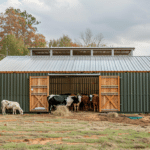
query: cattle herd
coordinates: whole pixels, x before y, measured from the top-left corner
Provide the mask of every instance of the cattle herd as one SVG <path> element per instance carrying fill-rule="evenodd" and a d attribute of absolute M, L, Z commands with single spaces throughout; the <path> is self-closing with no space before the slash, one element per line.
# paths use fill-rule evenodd
<path fill-rule="evenodd" d="M 51 112 L 51 111 L 53 107 L 53 106 L 62 105 L 66 105 L 71 110 L 77 111 L 80 110 L 84 110 L 86 111 L 91 110 L 98 111 L 99 107 L 99 98 L 97 94 L 89 95 L 84 95 L 80 96 L 82 95 L 66 94 L 63 94 L 59 95 L 49 95 L 47 98 L 49 105 L 49 112 Z"/>
<path fill-rule="evenodd" d="M 64 105 L 70 109 L 71 110 L 77 111 L 80 110 L 87 111 L 89 110 L 94 111 L 98 111 L 99 107 L 99 98 L 97 94 L 89 95 L 82 95 L 82 96 L 78 94 L 79 95 L 70 94 L 66 94 L 56 95 L 52 94 L 47 97 L 47 100 L 49 104 L 49 111 L 51 114 L 52 109 L 56 109 L 56 106 L 60 105 Z M 2 100 L 1 103 L 2 114 L 4 114 L 6 113 L 6 109 L 11 109 L 13 110 L 13 114 L 16 114 L 16 110 L 17 110 L 21 113 L 19 114 L 23 114 L 23 110 L 21 108 L 19 103 L 17 102 L 5 100 Z"/>

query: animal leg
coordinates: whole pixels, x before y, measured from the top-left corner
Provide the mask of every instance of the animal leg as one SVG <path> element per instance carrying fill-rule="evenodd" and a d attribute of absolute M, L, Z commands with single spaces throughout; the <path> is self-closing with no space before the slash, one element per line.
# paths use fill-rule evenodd
<path fill-rule="evenodd" d="M 5 108 L 3 113 L 5 114 Z"/>
<path fill-rule="evenodd" d="M 77 104 L 77 112 L 79 109 L 79 104 Z"/>
<path fill-rule="evenodd" d="M 76 105 L 74 103 L 74 111 L 76 111 Z"/>
<path fill-rule="evenodd" d="M 14 107 L 13 109 L 13 116 L 14 114 Z"/>
<path fill-rule="evenodd" d="M 50 107 L 50 114 L 52 109 L 52 104 Z"/>
<path fill-rule="evenodd" d="M 2 108 L 2 113 L 4 116 L 5 112 L 5 108 Z"/>

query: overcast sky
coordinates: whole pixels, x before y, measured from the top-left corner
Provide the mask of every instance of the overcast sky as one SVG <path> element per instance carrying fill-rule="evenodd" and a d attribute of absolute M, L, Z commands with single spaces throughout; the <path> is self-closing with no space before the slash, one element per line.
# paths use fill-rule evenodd
<path fill-rule="evenodd" d="M 92 29 L 93 35 L 95 35 L 98 33 L 102 33 L 104 37 L 103 41 L 108 47 L 112 46 L 117 47 L 135 47 L 134 55 L 137 56 L 142 55 L 146 56 L 150 56 L 150 0 L 0 0 L 0 12 L 5 12 L 6 8 L 11 7 L 18 8 L 22 11 L 26 10 L 28 14 L 29 13 L 36 17 L 38 21 L 42 22 L 37 26 L 38 32 L 45 36 L 47 41 L 51 39 L 55 39 L 60 38 L 63 34 L 67 35 L 74 40 L 75 39 L 79 39 L 80 33 L 85 31 L 88 28 Z"/>

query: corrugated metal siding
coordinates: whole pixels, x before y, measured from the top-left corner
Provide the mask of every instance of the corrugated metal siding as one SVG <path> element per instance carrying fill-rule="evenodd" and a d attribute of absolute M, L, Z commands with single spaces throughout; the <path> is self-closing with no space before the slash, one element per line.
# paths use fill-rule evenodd
<path fill-rule="evenodd" d="M 120 105 L 121 111 L 119 112 L 126 113 L 139 113 L 150 112 L 150 73 L 101 73 L 102 77 L 104 75 L 110 76 L 115 75 L 120 76 Z M 14 73 L 10 74 L 0 74 L 0 100 L 7 99 L 13 101 L 18 101 L 25 112 L 29 112 L 29 76 L 45 76 L 48 74 L 46 73 L 31 73 L 19 74 Z"/>
<path fill-rule="evenodd" d="M 134 56 L 136 57 L 130 56 L 92 56 L 94 57 L 88 56 L 77 56 L 79 57 L 73 56 L 74 57 L 66 56 L 55 56 L 51 57 L 47 56 L 31 56 L 33 57 L 27 56 L 9 56 L 0 61 L 0 71 L 150 71 L 150 57 L 142 56 Z"/>
<path fill-rule="evenodd" d="M 48 75 L 44 73 L 40 73 L 30 74 L 31 73 L 21 74 L 12 73 L 10 74 L 0 74 L 0 100 L 6 99 L 8 100 L 15 101 L 19 102 L 21 107 L 23 108 L 24 112 L 29 112 L 29 76 L 43 76 Z M 0 106 L 1 108 L 1 104 L 0 102 Z"/>

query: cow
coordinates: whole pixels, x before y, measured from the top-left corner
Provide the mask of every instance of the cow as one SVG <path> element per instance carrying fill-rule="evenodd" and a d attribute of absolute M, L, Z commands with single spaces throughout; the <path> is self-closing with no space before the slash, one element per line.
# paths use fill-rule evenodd
<path fill-rule="evenodd" d="M 53 106 L 61 105 L 65 105 L 69 107 L 69 105 L 70 107 L 72 103 L 74 108 L 78 107 L 77 108 L 77 112 L 78 111 L 79 105 L 81 101 L 81 96 L 76 96 L 78 97 L 74 96 L 72 95 L 74 94 L 70 95 L 67 94 L 55 95 L 52 94 L 48 96 L 47 99 L 47 100 L 49 104 L 49 110 L 50 114 Z"/>
<path fill-rule="evenodd" d="M 66 107 L 67 106 L 68 107 L 72 105 L 73 105 L 74 109 L 74 111 L 78 111 L 79 110 L 79 106 L 81 102 L 81 96 L 79 95 L 77 96 L 68 96 L 66 101 L 67 101 Z"/>
<path fill-rule="evenodd" d="M 47 100 L 49 104 L 49 112 L 51 113 L 52 108 L 53 106 L 62 105 L 66 105 L 66 103 L 67 95 L 54 95 L 52 94 L 48 96 L 47 99 Z"/>
<path fill-rule="evenodd" d="M 99 98 L 97 94 L 93 94 L 92 103 L 93 103 L 94 111 L 94 112 L 99 110 Z"/>
<path fill-rule="evenodd" d="M 81 101 L 80 107 L 83 111 L 84 110 L 88 111 L 90 107 L 90 97 L 85 95 L 83 95 Z"/>
<path fill-rule="evenodd" d="M 19 103 L 17 102 L 5 100 L 2 100 L 1 103 L 2 114 L 5 114 L 5 110 L 8 109 L 13 109 L 13 115 L 16 114 L 16 110 L 18 110 L 20 113 L 21 114 L 23 115 L 23 110 L 21 108 Z"/>

